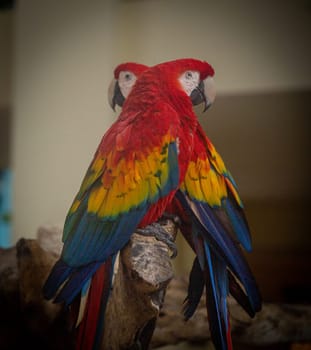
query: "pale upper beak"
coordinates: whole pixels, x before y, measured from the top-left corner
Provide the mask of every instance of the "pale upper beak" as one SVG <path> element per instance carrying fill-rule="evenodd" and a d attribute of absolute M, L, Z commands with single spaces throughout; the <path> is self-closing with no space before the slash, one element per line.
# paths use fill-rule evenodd
<path fill-rule="evenodd" d="M 114 111 L 115 109 L 116 104 L 117 105 L 121 107 L 122 107 L 123 103 L 124 103 L 125 99 L 121 91 L 117 80 L 114 78 L 111 82 L 108 89 L 108 100 L 109 104 Z"/>

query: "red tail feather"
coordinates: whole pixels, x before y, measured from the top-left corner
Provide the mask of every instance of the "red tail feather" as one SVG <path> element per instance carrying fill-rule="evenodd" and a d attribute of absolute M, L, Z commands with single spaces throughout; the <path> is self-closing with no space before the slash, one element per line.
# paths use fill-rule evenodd
<path fill-rule="evenodd" d="M 101 312 L 104 312 L 102 305 L 106 305 L 106 300 L 102 300 L 109 295 L 110 285 L 110 281 L 111 261 L 110 259 L 101 265 L 92 278 L 88 295 L 87 303 L 83 319 L 78 327 L 77 331 L 76 342 L 76 350 L 92 350 L 98 337 L 97 331 L 102 332 L 102 329 L 98 331 L 98 325 L 101 324 L 100 319 L 102 317 Z"/>
<path fill-rule="evenodd" d="M 229 314 L 228 315 L 228 325 L 227 336 L 227 340 L 228 350 L 233 350 L 232 340 L 231 335 L 231 327 L 230 323 Z"/>

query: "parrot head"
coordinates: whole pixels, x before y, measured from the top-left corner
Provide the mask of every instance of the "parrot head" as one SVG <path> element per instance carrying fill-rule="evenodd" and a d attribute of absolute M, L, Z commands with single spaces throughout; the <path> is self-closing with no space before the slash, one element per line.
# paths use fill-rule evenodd
<path fill-rule="evenodd" d="M 204 112 L 210 107 L 214 100 L 216 95 L 214 82 L 213 78 L 214 74 L 214 70 L 211 65 L 206 62 L 194 59 L 180 59 L 163 63 L 153 67 L 157 70 L 161 72 L 161 77 L 165 76 L 167 81 L 165 84 L 166 86 L 175 85 L 180 91 L 180 89 L 189 96 L 193 105 L 198 105 L 204 102 Z M 117 66 L 114 71 L 114 77 L 109 87 L 108 94 L 109 105 L 115 110 L 115 105 L 122 107 L 124 102 L 128 96 L 137 80 L 149 67 L 145 65 L 132 62 L 127 62 Z"/>
<path fill-rule="evenodd" d="M 128 63 L 123 63 L 117 66 L 114 71 L 114 77 L 111 82 L 109 86 L 108 93 L 108 100 L 111 107 L 114 111 L 116 105 L 122 107 L 125 100 L 128 96 L 132 89 L 137 79 L 148 67 L 144 65 L 132 62 L 126 62 Z"/>
<path fill-rule="evenodd" d="M 179 87 L 182 91 L 188 95 L 193 105 L 198 105 L 204 102 L 204 112 L 210 107 L 214 100 L 216 95 L 215 87 L 213 78 L 214 74 L 214 70 L 212 66 L 205 61 L 189 58 L 185 58 L 163 63 L 158 65 L 159 69 L 169 70 L 170 81 L 176 89 L 176 81 L 178 81 Z"/>

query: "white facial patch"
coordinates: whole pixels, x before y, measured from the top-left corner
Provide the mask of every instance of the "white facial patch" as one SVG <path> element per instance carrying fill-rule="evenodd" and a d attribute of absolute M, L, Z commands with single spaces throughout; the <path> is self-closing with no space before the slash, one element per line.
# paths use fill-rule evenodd
<path fill-rule="evenodd" d="M 127 98 L 129 94 L 137 79 L 136 75 L 129 71 L 121 71 L 119 74 L 118 82 L 120 90 L 122 94 L 125 99 Z"/>
<path fill-rule="evenodd" d="M 200 73 L 197 71 L 186 71 L 180 76 L 179 81 L 187 95 L 190 96 L 193 90 L 199 85 L 200 79 Z"/>

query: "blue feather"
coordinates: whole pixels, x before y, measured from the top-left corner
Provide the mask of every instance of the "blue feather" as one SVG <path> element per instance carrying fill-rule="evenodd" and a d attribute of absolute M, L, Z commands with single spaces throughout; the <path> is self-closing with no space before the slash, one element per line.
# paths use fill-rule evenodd
<path fill-rule="evenodd" d="M 244 286 L 254 311 L 259 310 L 261 306 L 261 300 L 255 280 L 243 255 L 241 250 L 238 245 L 226 231 L 209 205 L 201 202 L 191 200 L 185 194 L 178 190 L 177 195 L 183 206 L 191 216 L 200 233 L 204 240 L 210 245 L 214 252 L 220 258 L 227 262 L 228 265 L 236 275 Z"/>
<path fill-rule="evenodd" d="M 203 225 L 208 229 L 202 232 L 206 237 L 207 241 L 212 241 L 211 245 L 214 247 L 216 252 L 225 259 L 230 267 L 242 283 L 250 299 L 254 312 L 261 308 L 261 298 L 259 294 L 256 282 L 241 250 L 234 240 L 229 236 L 220 224 L 216 221 L 211 208 L 206 205 L 202 207 L 199 205 L 199 211 L 203 219 Z"/>
<path fill-rule="evenodd" d="M 123 247 L 129 240 L 131 235 L 146 212 L 146 207 L 137 207 L 136 209 L 120 215 L 119 214 L 118 221 L 108 218 L 102 219 L 93 214 L 85 212 L 82 217 L 79 224 L 72 235 L 68 235 L 63 247 L 62 258 L 69 266 L 77 266 L 86 265 L 94 261 L 99 261 L 104 262 L 107 258 L 123 248 Z"/>
<path fill-rule="evenodd" d="M 208 278 L 206 280 L 206 287 L 208 311 L 211 333 L 212 338 L 217 349 L 226 350 L 228 349 L 227 335 L 228 329 L 228 311 L 227 307 L 228 283 L 227 277 L 226 264 L 213 253 L 207 243 L 204 241 L 204 246 L 206 254 Z"/>
<path fill-rule="evenodd" d="M 177 146 L 176 142 L 169 144 L 168 153 L 168 163 L 169 167 L 168 171 L 169 175 L 169 179 L 167 185 L 162 192 L 164 192 L 164 195 L 167 195 L 174 187 L 174 189 L 178 187 L 180 177 L 178 159 L 178 153 Z"/>
<path fill-rule="evenodd" d="M 237 237 L 237 238 L 243 247 L 243 248 L 249 252 L 252 250 L 252 245 L 250 233 L 249 228 L 247 224 L 247 222 L 243 213 L 241 210 L 241 208 L 234 205 L 231 198 L 230 197 L 222 200 L 222 205 L 224 208 L 229 218 L 230 222 Z"/>
<path fill-rule="evenodd" d="M 61 289 L 55 298 L 55 303 L 65 302 L 66 306 L 70 305 L 74 299 L 96 271 L 101 264 L 100 261 L 96 263 L 92 263 L 88 265 L 79 268 L 75 268 L 71 273 L 66 283 Z"/>
<path fill-rule="evenodd" d="M 43 294 L 46 299 L 52 299 L 61 285 L 68 277 L 72 272 L 73 268 L 70 267 L 65 263 L 61 260 L 58 260 L 54 266 L 43 288 Z"/>
<path fill-rule="evenodd" d="M 87 296 L 86 295 L 87 293 L 91 283 L 91 279 L 89 279 L 83 286 L 81 290 L 81 297 Z"/>
<path fill-rule="evenodd" d="M 198 257 L 196 257 L 193 263 L 193 265 L 190 273 L 188 291 L 187 296 L 184 302 L 183 313 L 185 317 L 185 321 L 192 317 L 200 301 L 201 297 L 203 293 L 205 282 L 204 275 L 199 262 Z"/>
<path fill-rule="evenodd" d="M 248 297 L 245 293 L 238 281 L 237 281 L 235 277 L 231 272 L 230 270 L 227 270 L 229 283 L 229 289 L 230 293 L 250 317 L 254 317 L 255 316 L 255 312 L 252 306 Z M 258 311 L 260 310 L 255 310 Z"/>

